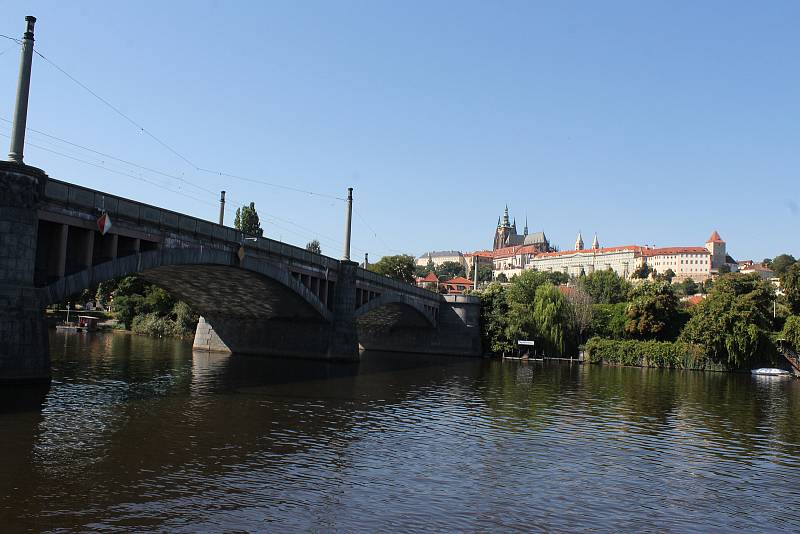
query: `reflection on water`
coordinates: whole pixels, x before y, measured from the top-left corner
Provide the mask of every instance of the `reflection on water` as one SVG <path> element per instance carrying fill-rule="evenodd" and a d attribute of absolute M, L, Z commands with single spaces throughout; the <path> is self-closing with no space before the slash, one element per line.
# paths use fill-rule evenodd
<path fill-rule="evenodd" d="M 800 493 L 800 382 L 786 379 L 758 379 L 745 375 L 586 366 L 565 363 L 505 362 L 395 354 L 366 354 L 358 365 L 195 353 L 187 343 L 117 334 L 86 336 L 52 334 L 53 382 L 49 391 L 3 392 L 0 420 L 0 523 L 12 530 L 246 531 L 511 530 L 657 530 L 696 531 L 744 529 L 797 530 L 800 522 L 792 511 Z"/>

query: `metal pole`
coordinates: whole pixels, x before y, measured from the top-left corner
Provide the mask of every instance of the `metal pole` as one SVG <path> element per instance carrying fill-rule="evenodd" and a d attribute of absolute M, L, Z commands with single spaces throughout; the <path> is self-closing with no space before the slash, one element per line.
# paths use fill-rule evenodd
<path fill-rule="evenodd" d="M 30 84 L 32 60 L 34 44 L 34 25 L 37 19 L 32 16 L 25 16 L 27 27 L 23 36 L 15 111 L 12 129 L 9 160 L 19 164 L 23 164 L 23 157 Z"/>
<path fill-rule="evenodd" d="M 222 192 L 221 190 L 220 202 L 219 221 L 219 225 L 224 225 L 224 221 L 225 201 L 225 196 L 226 192 L 223 190 Z"/>
<path fill-rule="evenodd" d="M 346 222 L 345 233 L 344 254 L 342 259 L 345 261 L 350 261 L 351 230 L 352 212 L 352 200 L 353 202 L 352 193 L 353 189 L 351 186 L 348 190 L 347 202 Z"/>

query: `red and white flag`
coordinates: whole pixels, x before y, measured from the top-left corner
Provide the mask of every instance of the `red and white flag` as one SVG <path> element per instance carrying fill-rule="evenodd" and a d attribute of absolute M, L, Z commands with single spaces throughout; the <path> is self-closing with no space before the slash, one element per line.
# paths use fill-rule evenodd
<path fill-rule="evenodd" d="M 98 228 L 102 235 L 104 235 L 112 228 L 112 223 L 110 217 L 107 213 L 103 213 L 97 221 Z"/>

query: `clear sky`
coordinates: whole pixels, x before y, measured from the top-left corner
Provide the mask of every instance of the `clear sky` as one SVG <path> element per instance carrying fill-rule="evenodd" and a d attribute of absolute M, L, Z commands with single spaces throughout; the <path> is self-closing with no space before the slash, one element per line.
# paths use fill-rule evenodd
<path fill-rule="evenodd" d="M 233 224 L 233 202 L 255 201 L 267 235 L 300 245 L 317 236 L 325 253 L 340 256 L 345 209 L 342 202 L 197 171 L 197 166 L 339 197 L 355 187 L 354 258 L 404 252 L 417 255 L 429 249 L 490 249 L 495 223 L 507 203 L 521 231 L 526 213 L 531 231 L 544 230 L 553 243 L 568 249 L 581 229 L 587 244 L 596 231 L 602 244 L 701 245 L 717 228 L 735 259 L 759 259 L 786 251 L 800 256 L 800 63 L 800 2 L 669 1 L 469 2 L 322 1 L 250 2 L 199 1 L 79 2 L 1 2 L 0 33 L 20 38 L 26 14 L 37 16 L 36 49 L 192 162 L 192 166 L 140 131 L 39 57 L 34 60 L 29 127 L 184 180 L 144 171 L 31 132 L 25 160 L 58 178 L 216 221 L 218 190 L 226 189 L 231 199 L 225 222 Z M 0 38 L 0 118 L 12 117 L 19 53 L 14 42 Z M 137 176 L 139 180 L 69 158 L 64 155 Z M 11 126 L 0 119 L 0 133 L 7 136 Z M 5 154 L 8 137 L 0 137 Z"/>

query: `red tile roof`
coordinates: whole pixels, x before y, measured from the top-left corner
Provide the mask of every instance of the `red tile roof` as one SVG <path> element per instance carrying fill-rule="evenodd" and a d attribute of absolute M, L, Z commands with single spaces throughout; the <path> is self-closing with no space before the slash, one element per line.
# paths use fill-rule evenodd
<path fill-rule="evenodd" d="M 464 285 L 468 285 L 473 284 L 473 281 L 464 277 L 460 276 L 451 279 L 444 282 L 446 284 Z"/>
<path fill-rule="evenodd" d="M 420 279 L 421 282 L 436 282 L 438 283 L 439 281 L 438 277 L 432 272 L 429 272 L 425 277 Z"/>
<path fill-rule="evenodd" d="M 462 254 L 466 257 L 471 257 L 475 256 L 482 257 L 491 258 L 494 256 L 493 251 L 485 250 L 481 251 L 479 251 L 467 253 Z"/>
<path fill-rule="evenodd" d="M 710 255 L 710 252 L 704 247 L 663 247 L 659 248 L 643 249 L 643 256 L 656 256 L 682 254 L 703 254 Z"/>
<path fill-rule="evenodd" d="M 615 252 L 632 251 L 636 253 L 642 253 L 643 247 L 635 245 L 629 246 L 608 247 L 595 249 L 569 250 L 556 252 L 540 253 L 535 256 L 544 258 L 549 257 L 555 257 L 576 254 L 576 253 L 591 254 L 611 253 Z"/>
<path fill-rule="evenodd" d="M 724 242 L 716 230 L 711 234 L 711 235 L 707 242 L 717 242 L 724 243 Z"/>
<path fill-rule="evenodd" d="M 684 300 L 685 303 L 690 306 L 694 306 L 698 304 L 703 301 L 705 297 L 702 295 L 693 295 Z"/>

